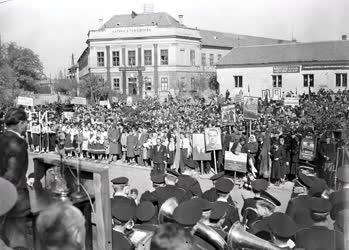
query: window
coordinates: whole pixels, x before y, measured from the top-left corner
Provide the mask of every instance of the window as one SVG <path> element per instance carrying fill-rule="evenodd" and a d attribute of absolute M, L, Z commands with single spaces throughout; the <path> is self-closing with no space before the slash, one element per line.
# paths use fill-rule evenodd
<path fill-rule="evenodd" d="M 345 73 L 340 73 L 336 74 L 336 87 L 347 87 L 347 74 Z"/>
<path fill-rule="evenodd" d="M 120 52 L 118 51 L 113 51 L 112 54 L 112 64 L 115 68 L 115 66 L 120 66 Z"/>
<path fill-rule="evenodd" d="M 118 78 L 114 78 L 113 81 L 113 90 L 118 91 L 120 91 L 120 79 Z"/>
<path fill-rule="evenodd" d="M 190 64 L 191 66 L 195 66 L 195 50 L 190 50 Z"/>
<path fill-rule="evenodd" d="M 304 75 L 303 76 L 303 82 L 304 80 L 303 85 L 305 87 L 314 87 L 314 75 L 312 74 L 306 74 Z"/>
<path fill-rule="evenodd" d="M 221 53 L 220 55 L 219 53 L 217 56 L 217 61 L 220 61 L 222 57 Z"/>
<path fill-rule="evenodd" d="M 282 75 L 274 75 L 272 76 L 273 86 L 274 88 L 278 88 L 276 87 L 281 88 L 282 86 Z"/>
<path fill-rule="evenodd" d="M 129 66 L 135 66 L 136 64 L 136 54 L 135 50 L 132 50 L 128 51 L 128 62 Z"/>
<path fill-rule="evenodd" d="M 202 66 L 206 66 L 206 54 L 205 53 L 201 53 L 201 64 Z"/>
<path fill-rule="evenodd" d="M 214 65 L 214 56 L 215 55 L 211 54 L 209 56 L 209 65 L 212 66 Z"/>
<path fill-rule="evenodd" d="M 161 50 L 160 51 L 160 61 L 161 59 L 160 64 L 163 65 L 168 65 L 168 51 L 167 49 L 163 49 Z"/>
<path fill-rule="evenodd" d="M 149 77 L 144 77 L 145 90 L 147 91 L 151 91 L 152 89 L 152 79 Z"/>
<path fill-rule="evenodd" d="M 161 90 L 164 91 L 168 90 L 168 78 L 166 77 L 162 77 L 161 80 Z"/>
<path fill-rule="evenodd" d="M 100 67 L 104 67 L 104 52 L 97 52 L 97 66 Z"/>
<path fill-rule="evenodd" d="M 144 50 L 144 65 L 152 65 L 152 50 Z"/>
<path fill-rule="evenodd" d="M 234 76 L 235 86 L 237 88 L 242 88 L 243 87 L 242 76 Z"/>

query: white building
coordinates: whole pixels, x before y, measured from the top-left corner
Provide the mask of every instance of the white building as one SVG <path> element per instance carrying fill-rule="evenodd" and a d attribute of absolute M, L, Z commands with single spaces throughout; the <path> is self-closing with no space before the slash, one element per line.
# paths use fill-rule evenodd
<path fill-rule="evenodd" d="M 88 34 L 87 47 L 78 60 L 79 66 L 79 75 L 80 79 L 92 74 L 100 76 L 105 82 L 109 83 L 116 92 L 128 95 L 136 95 L 141 96 L 183 92 L 202 91 L 208 87 L 209 78 L 216 75 L 215 64 L 234 47 L 282 43 L 282 40 L 233 34 L 190 28 L 183 24 L 183 16 L 179 16 L 179 21 L 166 13 L 145 13 L 139 14 L 132 12 L 132 14 L 124 15 L 115 15 L 97 30 L 90 30 Z"/>
<path fill-rule="evenodd" d="M 347 89 L 347 76 L 349 72 L 349 41 L 345 40 L 339 41 L 318 42 L 306 43 L 295 43 L 260 46 L 252 46 L 235 48 L 220 61 L 217 65 L 217 79 L 220 85 L 220 92 L 224 94 L 228 89 L 232 96 L 239 94 L 254 96 L 264 98 L 265 94 L 275 100 L 279 99 L 285 94 L 289 92 L 300 94 L 309 92 L 309 86 L 312 91 L 317 91 L 322 88 L 326 89 L 339 90 Z"/>

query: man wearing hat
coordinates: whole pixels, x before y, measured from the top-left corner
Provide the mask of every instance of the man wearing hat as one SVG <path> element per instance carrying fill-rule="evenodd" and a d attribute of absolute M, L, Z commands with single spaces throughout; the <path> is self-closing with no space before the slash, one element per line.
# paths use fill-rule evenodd
<path fill-rule="evenodd" d="M 0 177 L 0 191 L 1 189 L 0 196 L 0 218 L 2 218 L 2 216 L 6 216 L 6 215 L 13 207 L 16 203 L 18 198 L 18 194 L 17 193 L 16 188 L 12 183 L 5 179 Z M 7 242 L 8 239 L 2 235 L 3 229 L 4 231 L 4 226 L 3 222 L 0 222 L 0 249 L 7 250 L 13 249 L 8 247 L 7 246 L 4 241 L 3 243 L 3 239 L 4 237 Z"/>
<path fill-rule="evenodd" d="M 10 108 L 5 116 L 5 123 L 7 127 L 7 131 L 0 136 L 0 176 L 8 180 L 16 187 L 18 195 L 18 200 L 16 204 L 7 215 L 4 222 L 4 234 L 8 239 L 11 247 L 27 247 L 26 230 L 26 220 L 25 216 L 29 213 L 30 209 L 29 198 L 26 181 L 26 174 L 28 167 L 28 146 L 24 136 L 28 124 L 26 112 L 20 108 Z"/>
<path fill-rule="evenodd" d="M 241 215 L 243 219 L 243 224 L 244 224 L 248 221 L 252 222 L 256 220 L 250 216 L 257 215 L 254 213 L 250 213 L 248 212 L 253 211 L 256 209 L 256 205 L 257 199 L 256 201 L 255 197 L 258 197 L 261 191 L 265 191 L 267 188 L 269 184 L 266 180 L 262 179 L 257 179 L 251 182 L 252 191 L 254 195 L 254 197 L 250 198 L 246 198 L 246 200 L 243 196 L 244 203 L 243 206 L 241 210 Z"/>
<path fill-rule="evenodd" d="M 186 201 L 178 205 L 175 209 L 173 213 L 173 218 L 177 224 L 178 224 L 191 231 L 196 224 L 202 217 L 202 210 L 200 202 L 194 199 L 188 201 Z M 196 245 L 201 249 L 214 249 L 216 248 L 204 239 L 194 234 L 194 239 L 195 245 Z"/>
<path fill-rule="evenodd" d="M 228 208 L 229 205 L 225 202 L 220 201 L 216 201 L 211 204 L 211 209 L 208 220 L 208 224 L 207 225 L 209 226 L 217 232 L 222 238 L 226 240 L 227 236 L 227 233 L 223 230 L 223 226 L 225 223 L 229 207 Z"/>
<path fill-rule="evenodd" d="M 340 184 L 341 188 L 337 191 L 334 192 L 330 194 L 329 199 L 332 205 L 332 208 L 330 214 L 333 221 L 336 217 L 338 212 L 346 208 L 349 208 L 349 165 L 347 164 L 337 169 L 337 178 Z"/>
<path fill-rule="evenodd" d="M 203 193 L 202 198 L 206 199 L 211 202 L 212 202 L 216 201 L 218 197 L 217 192 L 215 188 L 215 187 L 210 188 L 212 189 L 207 190 Z M 222 171 L 210 177 L 210 181 L 211 180 L 214 186 L 216 181 L 224 176 L 224 171 Z"/>
<path fill-rule="evenodd" d="M 343 242 L 344 244 L 343 234 L 339 232 L 334 230 L 330 230 L 327 226 L 327 218 L 331 209 L 331 204 L 328 200 L 321 198 L 315 197 L 311 197 L 310 204 L 309 208 L 311 212 L 311 216 L 314 222 L 314 224 L 308 228 L 303 229 L 297 232 L 295 239 L 296 239 L 296 245 L 297 247 L 309 250 L 322 249 L 333 249 L 335 250 L 340 249 L 344 249 Z"/>
<path fill-rule="evenodd" d="M 176 186 L 185 190 L 192 196 L 202 197 L 202 190 L 200 185 L 197 179 L 196 179 L 191 176 L 194 172 L 195 174 L 195 169 L 199 166 L 197 162 L 197 161 L 192 160 L 188 159 L 184 159 L 184 165 L 182 174 L 178 175 L 178 180 L 176 184 Z"/>
<path fill-rule="evenodd" d="M 295 235 L 297 231 L 297 227 L 295 223 L 289 216 L 279 212 L 275 212 L 270 216 L 264 219 L 265 221 L 266 219 L 266 224 L 270 230 L 270 231 L 272 238 L 272 243 L 279 247 L 283 249 L 292 249 L 296 246 L 292 239 Z"/>
<path fill-rule="evenodd" d="M 239 221 L 239 216 L 237 207 L 233 204 L 229 204 L 228 199 L 230 197 L 230 193 L 232 190 L 234 186 L 234 184 L 230 179 L 226 178 L 221 178 L 216 181 L 215 186 L 218 196 L 217 202 L 218 201 L 225 202 L 227 205 L 227 214 L 226 219 L 223 225 L 223 229 L 228 232 L 231 226 L 232 226 L 234 222 Z"/>
<path fill-rule="evenodd" d="M 151 150 L 151 157 L 153 166 L 152 173 L 152 174 L 156 174 L 160 173 L 161 174 L 165 172 L 165 165 L 166 161 L 167 151 L 165 146 L 161 144 L 161 139 L 159 138 L 156 139 L 156 144 Z"/>
<path fill-rule="evenodd" d="M 157 227 L 157 208 L 149 201 L 143 201 L 137 206 L 136 213 L 136 224 L 133 228 L 146 231 L 155 231 Z"/>
<path fill-rule="evenodd" d="M 113 244 L 112 249 L 115 250 L 121 250 L 134 249 L 134 247 L 127 235 L 132 229 L 134 225 L 134 218 L 136 214 L 136 205 L 129 199 L 125 197 L 120 197 L 117 199 L 111 199 L 111 208 L 113 228 L 112 235 Z"/>
<path fill-rule="evenodd" d="M 128 197 L 130 191 L 129 184 L 128 185 L 129 179 L 126 177 L 118 177 L 111 180 L 114 191 L 113 196 L 114 198 L 119 197 Z"/>
<path fill-rule="evenodd" d="M 298 197 L 294 198 L 289 201 L 288 206 L 285 213 L 291 217 L 294 221 L 299 229 L 310 227 L 313 223 L 309 209 L 311 197 L 313 196 L 321 196 L 322 191 L 326 188 L 323 187 L 321 191 L 321 187 L 320 180 L 316 177 L 308 176 L 299 171 L 298 178 L 298 182 L 303 188 L 303 193 L 298 194 Z M 309 191 L 312 190 L 312 192 Z"/>

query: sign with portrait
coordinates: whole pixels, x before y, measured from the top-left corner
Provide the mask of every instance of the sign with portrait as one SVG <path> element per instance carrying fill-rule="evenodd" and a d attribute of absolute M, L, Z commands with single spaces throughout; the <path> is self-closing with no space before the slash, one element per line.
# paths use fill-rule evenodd
<path fill-rule="evenodd" d="M 273 89 L 273 94 L 272 99 L 275 100 L 281 100 L 281 89 Z"/>
<path fill-rule="evenodd" d="M 239 172 L 246 173 L 247 171 L 247 155 L 248 154 L 244 153 L 235 154 L 230 151 L 225 151 L 225 160 L 224 169 L 226 170 Z M 233 143 L 230 143 L 229 150 L 232 147 Z"/>
<path fill-rule="evenodd" d="M 300 152 L 299 159 L 309 161 L 313 161 L 315 157 L 316 149 L 316 142 L 314 137 L 310 136 L 306 136 L 306 137 L 302 139 L 300 147 Z"/>
<path fill-rule="evenodd" d="M 224 106 L 221 108 L 222 122 L 227 125 L 232 124 L 236 122 L 236 116 L 235 105 L 226 105 L 228 106 Z"/>
<path fill-rule="evenodd" d="M 262 100 L 265 100 L 266 96 L 269 101 L 270 99 L 270 90 L 268 89 L 264 89 L 266 90 L 262 90 Z"/>
<path fill-rule="evenodd" d="M 221 132 L 220 128 L 216 127 L 211 127 L 213 128 L 206 128 L 205 131 L 205 141 L 206 151 L 222 150 L 221 136 Z"/>
<path fill-rule="evenodd" d="M 245 95 L 244 99 L 244 103 L 243 108 L 244 119 L 252 119 L 254 120 L 258 118 L 258 97 L 246 97 Z"/>
<path fill-rule="evenodd" d="M 205 135 L 203 134 L 193 134 L 193 160 L 197 160 L 201 161 L 207 160 L 211 160 L 211 153 L 207 153 L 205 149 Z"/>

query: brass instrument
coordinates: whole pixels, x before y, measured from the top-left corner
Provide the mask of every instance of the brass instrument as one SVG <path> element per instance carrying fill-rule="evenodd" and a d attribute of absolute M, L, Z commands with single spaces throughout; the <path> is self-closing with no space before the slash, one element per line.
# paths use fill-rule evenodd
<path fill-rule="evenodd" d="M 191 232 L 194 235 L 196 235 L 215 246 L 216 249 L 228 250 L 229 248 L 228 244 L 227 243 L 215 230 L 210 227 L 206 225 L 201 222 L 197 222 L 197 223 L 193 228 Z"/>
<path fill-rule="evenodd" d="M 159 210 L 158 216 L 158 220 L 159 224 L 170 222 L 173 222 L 173 218 L 172 218 L 174 210 L 178 205 L 179 204 L 177 200 L 177 199 L 172 197 L 172 198 L 167 199 L 162 205 Z"/>
<path fill-rule="evenodd" d="M 273 244 L 254 235 L 245 231 L 240 223 L 241 222 L 235 222 L 231 228 L 228 234 L 228 238 L 227 240 L 228 246 L 232 248 L 232 249 L 241 248 L 245 248 L 257 250 L 280 250 L 283 248 L 278 247 Z"/>

